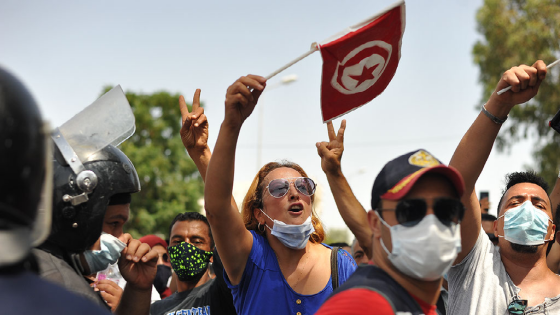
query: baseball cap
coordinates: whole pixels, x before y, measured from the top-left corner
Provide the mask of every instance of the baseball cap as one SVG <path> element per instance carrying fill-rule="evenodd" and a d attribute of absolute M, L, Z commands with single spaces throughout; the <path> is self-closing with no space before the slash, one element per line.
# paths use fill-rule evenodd
<path fill-rule="evenodd" d="M 163 246 L 166 250 L 168 247 L 168 245 L 166 241 L 159 237 L 155 235 L 147 235 L 142 237 L 138 240 L 142 243 L 145 243 L 149 245 L 152 249 L 155 245 L 159 245 Z"/>
<path fill-rule="evenodd" d="M 380 199 L 393 200 L 398 200 L 405 196 L 415 184 L 417 180 L 427 173 L 437 173 L 443 175 L 451 181 L 460 197 L 463 195 L 465 189 L 463 179 L 460 173 L 454 168 L 444 164 L 424 149 L 419 149 L 400 156 L 388 162 L 383 168 L 376 178 L 373 185 L 372 192 L 371 205 L 372 209 L 377 209 Z"/>

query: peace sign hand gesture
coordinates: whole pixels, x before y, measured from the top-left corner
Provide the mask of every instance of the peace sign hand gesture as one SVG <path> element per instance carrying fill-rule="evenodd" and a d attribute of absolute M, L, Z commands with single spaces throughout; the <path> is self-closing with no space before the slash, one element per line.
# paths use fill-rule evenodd
<path fill-rule="evenodd" d="M 202 107 L 200 107 L 200 96 L 201 90 L 197 89 L 194 94 L 192 106 L 192 110 L 190 113 L 184 98 L 181 94 L 179 101 L 182 118 L 182 126 L 180 133 L 183 144 L 192 157 L 191 150 L 202 152 L 208 147 L 207 143 L 208 139 L 208 123 L 207 118 Z"/>
<path fill-rule="evenodd" d="M 316 144 L 318 153 L 321 158 L 321 167 L 326 174 L 332 173 L 330 174 L 341 172 L 341 160 L 344 149 L 344 133 L 346 126 L 346 120 L 342 120 L 341 125 L 337 133 L 335 133 L 333 125 L 331 121 L 327 123 L 328 134 L 329 138 L 329 142 L 319 142 Z"/>

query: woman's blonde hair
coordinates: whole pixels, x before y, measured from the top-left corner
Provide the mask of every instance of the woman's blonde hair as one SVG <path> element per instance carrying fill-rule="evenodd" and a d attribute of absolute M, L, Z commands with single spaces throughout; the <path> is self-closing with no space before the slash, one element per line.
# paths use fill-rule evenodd
<path fill-rule="evenodd" d="M 284 167 L 290 168 L 296 170 L 303 177 L 308 177 L 306 173 L 298 164 L 287 161 L 283 161 L 279 162 L 271 162 L 263 166 L 256 175 L 243 201 L 241 214 L 247 230 L 253 230 L 262 235 L 264 234 L 264 230 L 258 230 L 258 222 L 254 214 L 254 209 L 263 209 L 263 194 L 266 187 L 265 187 L 263 182 L 265 177 L 273 170 Z M 325 238 L 325 233 L 321 223 L 313 208 L 312 209 L 312 222 L 315 230 L 311 235 L 309 240 L 313 243 L 322 243 Z M 315 195 L 310 196 L 313 205 Z"/>

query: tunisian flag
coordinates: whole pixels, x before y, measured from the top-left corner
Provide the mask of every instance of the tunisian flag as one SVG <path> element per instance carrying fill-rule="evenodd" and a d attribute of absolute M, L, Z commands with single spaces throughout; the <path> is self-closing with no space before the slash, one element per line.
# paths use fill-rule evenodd
<path fill-rule="evenodd" d="M 400 57 L 401 41 L 405 26 L 405 6 L 404 1 L 399 1 L 394 5 L 371 18 L 348 29 L 330 38 L 318 45 L 323 59 L 321 95 L 321 104 L 323 121 L 326 122 L 341 116 L 369 102 L 383 92 L 395 74 Z"/>

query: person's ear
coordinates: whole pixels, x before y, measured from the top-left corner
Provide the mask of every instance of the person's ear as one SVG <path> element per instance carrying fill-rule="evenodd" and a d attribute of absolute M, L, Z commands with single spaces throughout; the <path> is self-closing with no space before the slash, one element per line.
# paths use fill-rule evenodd
<path fill-rule="evenodd" d="M 557 236 L 556 233 L 555 224 L 552 224 L 551 231 L 551 235 L 549 240 L 552 241 L 554 241 L 555 238 L 553 237 Z M 559 237 L 556 237 L 556 241 L 558 238 Z"/>
<path fill-rule="evenodd" d="M 261 223 L 262 212 L 260 208 L 254 208 L 253 211 L 254 216 L 258 223 L 262 224 L 260 225 L 265 224 L 263 223 L 265 222 Z"/>
<path fill-rule="evenodd" d="M 499 233 L 498 232 L 498 220 L 496 220 L 493 222 L 493 226 L 494 236 L 498 237 Z"/>

